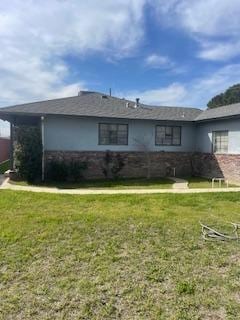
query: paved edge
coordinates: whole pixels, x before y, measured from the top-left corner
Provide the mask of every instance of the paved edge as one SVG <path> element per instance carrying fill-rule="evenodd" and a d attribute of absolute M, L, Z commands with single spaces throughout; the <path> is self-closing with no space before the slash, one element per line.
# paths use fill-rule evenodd
<path fill-rule="evenodd" d="M 2 174 L 0 174 L 0 189 L 2 185 L 4 185 L 5 182 L 7 178 Z"/>
<path fill-rule="evenodd" d="M 24 186 L 13 185 L 8 182 L 9 179 L 6 179 L 0 187 L 0 190 L 5 190 L 22 191 L 42 193 L 64 194 L 87 195 L 101 195 L 130 194 L 163 194 L 167 193 L 176 194 L 186 194 L 207 193 L 231 192 L 240 192 L 240 187 L 228 188 L 221 188 L 191 189 L 117 189 L 75 189 L 61 189 L 44 187 Z"/>

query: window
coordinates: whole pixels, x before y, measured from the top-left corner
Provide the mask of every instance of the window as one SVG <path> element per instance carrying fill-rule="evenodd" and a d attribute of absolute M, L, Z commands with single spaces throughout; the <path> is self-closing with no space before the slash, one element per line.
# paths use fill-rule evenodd
<path fill-rule="evenodd" d="M 212 132 L 212 140 L 213 152 L 216 153 L 227 153 L 228 151 L 228 131 L 216 131 Z"/>
<path fill-rule="evenodd" d="M 157 145 L 176 146 L 180 146 L 181 144 L 181 127 L 179 126 L 158 126 L 160 125 L 156 126 L 155 144 Z"/>
<path fill-rule="evenodd" d="M 100 124 L 99 125 L 99 144 L 102 145 L 127 145 L 128 143 L 128 125 L 126 124 L 118 124 L 102 123 Z"/>

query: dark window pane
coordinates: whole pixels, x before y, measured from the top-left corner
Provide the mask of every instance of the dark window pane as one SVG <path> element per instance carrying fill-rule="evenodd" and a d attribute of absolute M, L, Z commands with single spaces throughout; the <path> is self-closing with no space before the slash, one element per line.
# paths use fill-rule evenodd
<path fill-rule="evenodd" d="M 173 141 L 173 145 L 180 145 L 180 138 L 173 138 L 172 143 Z"/>
<path fill-rule="evenodd" d="M 103 145 L 127 145 L 128 141 L 128 125 L 124 124 L 99 124 L 99 143 Z"/>
<path fill-rule="evenodd" d="M 159 145 L 168 145 L 166 146 L 175 145 L 180 145 L 181 143 L 181 127 L 165 126 L 157 126 L 156 129 L 156 144 Z"/>
<path fill-rule="evenodd" d="M 212 133 L 212 137 L 213 151 L 215 153 L 227 153 L 228 151 L 228 131 L 215 131 Z"/>

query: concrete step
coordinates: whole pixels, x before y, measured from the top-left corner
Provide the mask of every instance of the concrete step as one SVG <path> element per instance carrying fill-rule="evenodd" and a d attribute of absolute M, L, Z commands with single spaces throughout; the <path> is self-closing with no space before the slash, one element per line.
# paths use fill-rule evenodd
<path fill-rule="evenodd" d="M 172 188 L 175 189 L 188 189 L 188 182 L 185 180 L 180 178 L 174 177 L 170 177 L 168 178 L 172 180 L 176 183 L 174 183 Z"/>

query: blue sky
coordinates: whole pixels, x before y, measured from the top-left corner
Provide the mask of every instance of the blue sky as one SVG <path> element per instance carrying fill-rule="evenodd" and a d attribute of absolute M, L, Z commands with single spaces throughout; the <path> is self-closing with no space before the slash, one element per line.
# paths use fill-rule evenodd
<path fill-rule="evenodd" d="M 0 4 L 0 73 L 0 107 L 26 102 L 47 99 L 77 95 L 80 89 L 108 92 L 110 86 L 114 95 L 134 99 L 139 96 L 142 102 L 156 105 L 193 106 L 204 108 L 210 98 L 233 84 L 240 82 L 240 42 L 239 38 L 240 24 L 240 4 L 239 0 L 107 0 L 102 1 L 96 0 L 81 1 L 77 0 L 14 0 L 10 1 L 2 0 Z M 8 124 L 0 122 L 0 134 L 4 135 L 8 134 Z"/>

